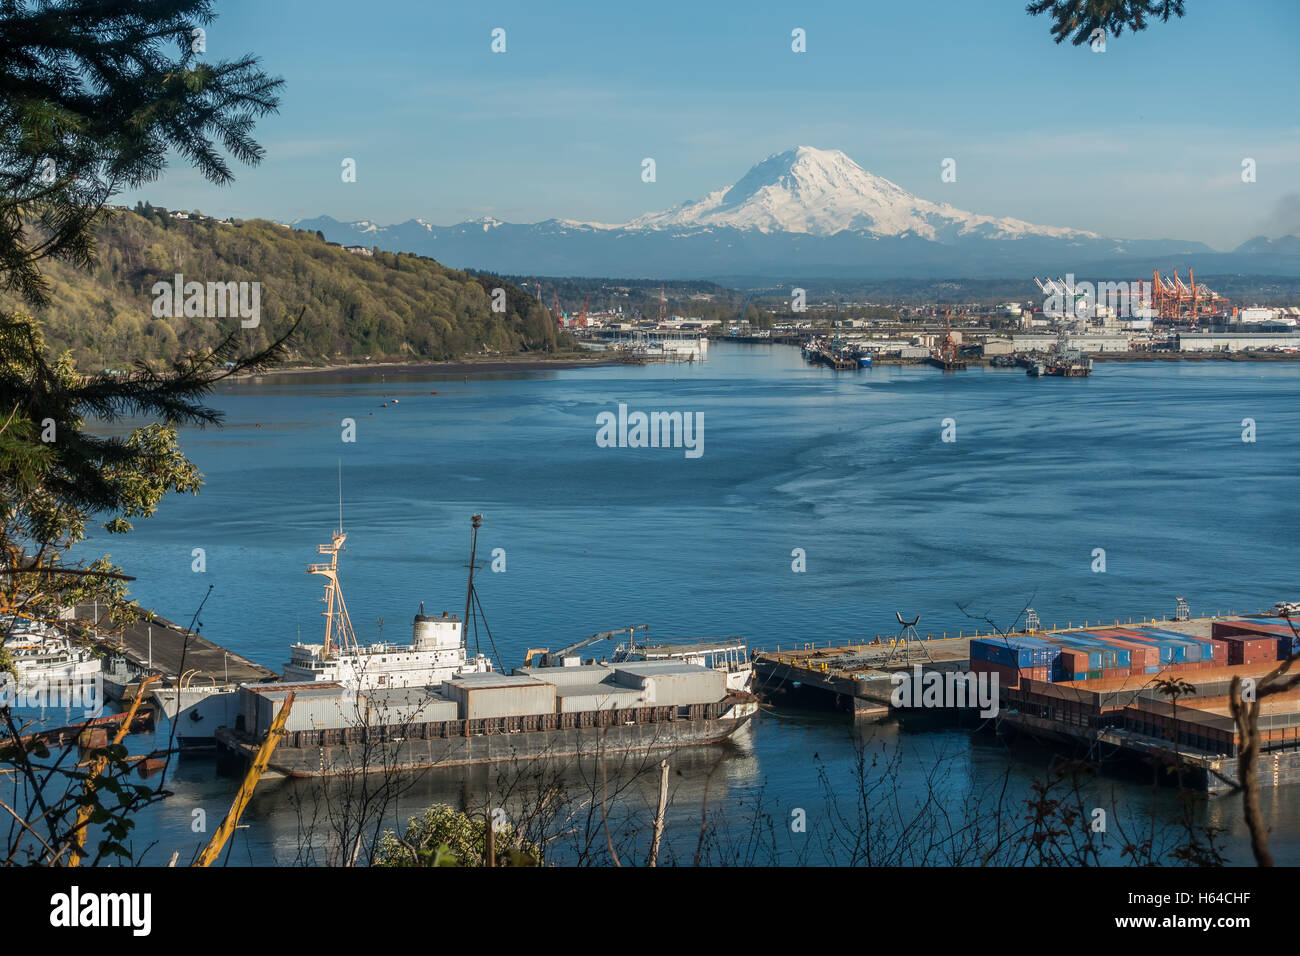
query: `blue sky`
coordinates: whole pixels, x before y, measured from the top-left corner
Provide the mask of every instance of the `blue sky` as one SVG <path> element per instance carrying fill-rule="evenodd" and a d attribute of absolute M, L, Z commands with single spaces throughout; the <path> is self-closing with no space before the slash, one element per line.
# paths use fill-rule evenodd
<path fill-rule="evenodd" d="M 286 82 L 280 113 L 257 127 L 268 156 L 259 168 L 240 167 L 236 185 L 217 189 L 176 162 L 161 180 L 125 197 L 213 214 L 288 219 L 321 215 L 389 223 L 417 217 L 444 225 L 483 214 L 518 223 L 554 217 L 618 222 L 729 186 L 766 155 L 800 145 L 842 149 L 864 167 L 923 197 L 973 211 L 1125 237 L 1197 239 L 1225 249 L 1278 224 L 1276 210 L 1300 190 L 1300 53 L 1300 4 L 1293 0 L 1188 0 L 1185 18 L 1108 40 L 1106 53 L 1052 43 L 1047 18 L 1026 16 L 1022 0 L 818 3 L 678 3 L 444 4 L 405 0 L 216 0 L 217 21 L 207 30 L 209 60 L 253 53 Z M 790 33 L 797 26 L 807 33 L 807 53 L 792 53 Z M 357 183 L 340 182 L 342 158 L 357 160 Z M 957 159 L 957 182 L 939 181 L 944 157 Z M 641 159 L 656 159 L 657 182 L 641 182 Z M 506 29 L 506 53 L 489 50 L 494 27 Z M 1240 181 L 1244 157 L 1256 159 L 1257 182 Z"/>

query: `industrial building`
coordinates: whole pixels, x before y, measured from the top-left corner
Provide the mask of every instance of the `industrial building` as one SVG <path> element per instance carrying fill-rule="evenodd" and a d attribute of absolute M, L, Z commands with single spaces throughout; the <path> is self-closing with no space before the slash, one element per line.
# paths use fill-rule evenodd
<path fill-rule="evenodd" d="M 1233 352 L 1277 349 L 1292 350 L 1300 350 L 1300 333 L 1293 332 L 1259 333 L 1234 332 L 1230 333 L 1202 332 L 1179 333 L 1177 337 L 1179 350 L 1186 352 Z"/>
<path fill-rule="evenodd" d="M 1131 337 L 1123 334 L 1100 334 L 1074 333 L 1066 335 L 1066 348 L 1089 353 L 1118 352 L 1127 352 L 1131 350 Z M 1054 349 L 1059 345 L 1060 337 L 1054 334 L 1017 334 L 1012 337 L 1013 349 L 1018 352 L 1046 352 Z"/>
<path fill-rule="evenodd" d="M 984 340 L 981 347 L 981 352 L 983 356 L 1006 355 L 1012 354 L 1015 350 L 1015 347 L 1011 339 L 1003 338 L 989 338 Z"/>

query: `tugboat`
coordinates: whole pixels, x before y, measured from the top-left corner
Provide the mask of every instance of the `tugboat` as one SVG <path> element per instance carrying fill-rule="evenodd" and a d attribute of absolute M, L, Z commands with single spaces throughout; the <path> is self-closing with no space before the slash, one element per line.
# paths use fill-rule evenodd
<path fill-rule="evenodd" d="M 1054 353 L 1045 360 L 1035 360 L 1027 364 L 1027 373 L 1034 377 L 1089 377 L 1093 367 L 1093 361 L 1083 352 L 1069 347 L 1066 335 L 1060 334 Z"/>
<path fill-rule="evenodd" d="M 1057 377 L 1088 377 L 1091 373 L 1093 365 L 1092 360 L 1081 352 L 1074 350 L 1068 350 L 1059 354 L 1047 364 L 1047 375 Z"/>

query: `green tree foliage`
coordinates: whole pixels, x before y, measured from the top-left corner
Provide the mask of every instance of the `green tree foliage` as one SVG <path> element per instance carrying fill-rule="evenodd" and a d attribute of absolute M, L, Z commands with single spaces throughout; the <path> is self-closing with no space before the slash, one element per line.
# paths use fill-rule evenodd
<path fill-rule="evenodd" d="M 1102 30 L 1106 36 L 1120 36 L 1126 28 L 1134 33 L 1145 30 L 1149 16 L 1166 23 L 1173 16 L 1181 18 L 1184 14 L 1184 0 L 1031 0 L 1025 10 L 1032 16 L 1048 14 L 1053 22 L 1051 32 L 1058 44 L 1071 36 L 1073 45 L 1078 46 L 1091 41 L 1097 30 Z"/>
<path fill-rule="evenodd" d="M 95 244 L 102 250 L 98 267 L 90 273 L 63 263 L 52 263 L 48 270 L 48 305 L 39 311 L 47 339 L 54 350 L 69 350 L 79 366 L 86 369 L 120 368 L 134 360 L 170 361 L 234 330 L 248 349 L 262 348 L 301 311 L 303 319 L 287 357 L 299 362 L 446 360 L 469 355 L 551 351 L 573 345 L 533 297 L 501 279 L 487 275 L 468 276 L 425 257 L 374 250 L 373 256 L 355 254 L 322 240 L 315 232 L 294 230 L 262 219 L 229 223 L 208 219 L 175 220 L 165 211 L 142 203 L 134 211 L 116 210 L 94 229 Z M 153 287 L 156 282 L 174 283 L 178 272 L 186 282 L 260 282 L 260 325 L 242 330 L 237 319 L 155 316 Z M 492 310 L 493 289 L 505 289 L 505 312 Z"/>
<path fill-rule="evenodd" d="M 403 835 L 399 837 L 392 831 L 385 831 L 376 847 L 375 866 L 390 867 L 435 866 L 483 866 L 487 853 L 487 819 L 482 816 L 470 816 L 445 805 L 436 804 L 409 820 Z M 537 866 L 541 855 L 537 847 L 518 837 L 509 824 L 497 826 L 494 836 L 495 866 Z"/>
<path fill-rule="evenodd" d="M 157 179 L 170 152 L 182 157 L 211 182 L 230 181 L 228 159 L 255 164 L 262 155 L 251 134 L 254 118 L 274 109 L 279 81 L 264 75 L 251 57 L 214 65 L 198 61 L 191 47 L 192 30 L 212 20 L 210 0 L 0 0 L 0 289 L 8 295 L 0 304 L 0 623 L 0 648 L 17 617 L 54 621 L 65 607 L 95 598 L 114 615 L 131 615 L 121 576 L 106 556 L 84 567 L 67 565 L 63 558 L 96 515 L 114 532 L 127 531 L 129 519 L 150 515 L 167 493 L 196 491 L 202 478 L 177 447 L 176 426 L 217 424 L 221 417 L 202 400 L 223 375 L 264 369 L 283 358 L 284 340 L 250 340 L 212 327 L 186 351 L 176 342 L 166 371 L 144 363 L 121 375 L 83 374 L 67 352 L 51 354 L 40 325 L 26 309 L 45 310 L 55 327 L 68 327 L 52 297 L 51 274 L 72 275 L 96 262 L 96 223 L 114 192 Z M 87 771 L 77 764 L 74 749 L 54 752 L 37 738 L 25 738 L 9 704 L 0 707 L 0 775 L 11 781 L 0 863 L 132 860 L 127 843 L 135 810 L 166 795 L 163 785 L 128 784 L 125 749 L 116 745 L 89 753 L 104 760 Z M 117 313 L 112 294 L 99 294 L 91 304 L 96 330 L 120 321 L 129 339 L 134 316 Z M 154 421 L 123 435 L 105 436 L 97 425 L 132 415 Z M 94 827 L 102 838 L 92 851 L 85 827 Z M 123 268 L 121 254 L 109 253 L 109 268 Z"/>
<path fill-rule="evenodd" d="M 116 192 L 155 180 L 164 169 L 169 149 L 182 157 L 210 181 L 224 185 L 234 179 L 223 148 L 237 161 L 255 165 L 263 151 L 250 137 L 255 118 L 275 110 L 282 81 L 265 75 L 251 56 L 215 63 L 199 62 L 192 33 L 213 20 L 210 0 L 0 0 L 0 288 L 18 290 L 28 302 L 43 303 L 45 287 L 38 261 L 49 256 L 89 267 L 95 258 L 91 226 L 103 204 Z"/>

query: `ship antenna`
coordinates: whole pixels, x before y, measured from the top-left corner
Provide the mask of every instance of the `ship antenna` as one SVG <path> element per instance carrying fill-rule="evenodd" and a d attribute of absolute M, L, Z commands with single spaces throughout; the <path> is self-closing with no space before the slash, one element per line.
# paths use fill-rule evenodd
<path fill-rule="evenodd" d="M 339 521 L 338 528 L 342 533 L 343 525 L 343 506 L 342 491 L 341 468 L 341 457 L 338 461 L 338 493 Z"/>

